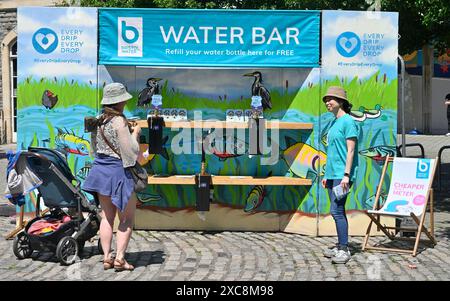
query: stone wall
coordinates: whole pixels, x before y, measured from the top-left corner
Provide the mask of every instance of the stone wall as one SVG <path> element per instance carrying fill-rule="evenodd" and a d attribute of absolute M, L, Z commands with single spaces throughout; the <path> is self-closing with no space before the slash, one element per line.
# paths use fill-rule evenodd
<path fill-rule="evenodd" d="M 0 10 L 0 41 L 4 41 L 3 40 L 7 34 L 17 26 L 17 11 L 14 9 L 9 9 L 7 10 Z M 3 102 L 2 95 L 3 97 L 2 91 L 3 93 L 2 86 L 2 81 L 1 74 L 2 68 L 8 68 L 8 66 L 2 66 L 0 63 L 0 109 L 4 108 L 3 107 Z"/>

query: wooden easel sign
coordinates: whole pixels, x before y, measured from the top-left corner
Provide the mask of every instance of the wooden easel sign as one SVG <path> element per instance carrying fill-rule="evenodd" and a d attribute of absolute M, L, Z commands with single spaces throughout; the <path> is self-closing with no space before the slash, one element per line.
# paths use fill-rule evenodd
<path fill-rule="evenodd" d="M 426 235 L 434 246 L 437 244 L 434 235 L 433 196 L 431 188 L 438 159 L 399 158 L 394 158 L 389 193 L 383 207 L 378 210 L 374 209 L 378 207 L 379 191 L 378 191 L 373 210 L 366 211 L 371 220 L 367 229 L 365 238 L 363 243 L 362 250 L 366 250 L 391 251 L 395 252 L 408 253 L 416 256 L 422 232 Z M 374 222 L 382 232 L 392 240 L 411 240 L 415 242 L 412 250 L 406 250 L 402 249 L 377 247 L 368 245 L 371 227 Z M 386 216 L 407 217 L 411 217 L 418 227 L 410 229 L 399 227 L 389 227 L 385 226 L 380 223 L 379 216 Z M 416 233 L 416 237 L 412 238 L 400 238 L 390 230 L 411 231 Z M 424 226 L 426 211 L 428 205 L 430 206 L 430 218 L 431 232 Z M 391 161 L 388 155 L 379 184 L 380 189 L 382 185 L 386 171 L 387 164 Z"/>

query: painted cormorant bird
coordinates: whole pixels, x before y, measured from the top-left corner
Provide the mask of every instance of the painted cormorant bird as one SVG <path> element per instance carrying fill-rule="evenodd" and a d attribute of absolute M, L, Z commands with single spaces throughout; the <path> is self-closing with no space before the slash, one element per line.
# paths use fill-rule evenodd
<path fill-rule="evenodd" d="M 160 88 L 158 82 L 163 79 L 159 78 L 154 78 L 152 77 L 147 79 L 146 86 L 139 94 L 138 98 L 138 102 L 137 105 L 139 106 L 143 106 L 151 104 L 152 96 L 156 94 L 156 95 L 160 94 Z"/>
<path fill-rule="evenodd" d="M 261 103 L 262 101 L 263 110 L 269 109 L 273 108 L 272 107 L 270 92 L 264 87 L 261 72 L 257 71 L 254 71 L 256 72 L 244 74 L 243 76 L 247 76 L 249 77 L 253 76 L 255 79 L 252 85 L 252 96 L 259 96 L 262 98 Z"/>

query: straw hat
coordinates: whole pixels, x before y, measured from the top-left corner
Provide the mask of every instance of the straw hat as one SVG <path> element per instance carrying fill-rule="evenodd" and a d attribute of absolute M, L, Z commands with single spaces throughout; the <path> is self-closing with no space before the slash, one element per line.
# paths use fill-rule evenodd
<path fill-rule="evenodd" d="M 106 85 L 103 90 L 103 97 L 101 101 L 102 106 L 103 105 L 108 105 L 120 103 L 128 100 L 132 98 L 132 95 L 131 95 L 127 92 L 125 87 L 123 84 L 119 83 L 112 83 L 107 85 Z"/>
<path fill-rule="evenodd" d="M 326 97 L 329 96 L 335 97 L 345 101 L 349 102 L 347 98 L 347 94 L 345 90 L 341 87 L 337 86 L 332 86 L 328 88 L 327 92 L 323 97 L 323 99 L 324 101 Z"/>

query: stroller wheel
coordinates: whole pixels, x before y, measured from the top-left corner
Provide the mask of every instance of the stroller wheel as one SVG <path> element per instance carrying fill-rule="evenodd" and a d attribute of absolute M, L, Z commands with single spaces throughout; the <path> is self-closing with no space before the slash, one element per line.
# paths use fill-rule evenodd
<path fill-rule="evenodd" d="M 62 238 L 59 242 L 57 246 L 56 253 L 56 255 L 61 264 L 65 265 L 69 265 L 73 264 L 76 260 L 78 256 L 79 248 L 77 241 L 73 238 L 69 236 L 67 236 Z"/>
<path fill-rule="evenodd" d="M 13 252 L 15 256 L 19 259 L 22 259 L 29 258 L 33 252 L 33 251 L 29 237 L 23 232 L 21 232 L 14 238 L 13 247 Z"/>

